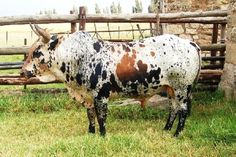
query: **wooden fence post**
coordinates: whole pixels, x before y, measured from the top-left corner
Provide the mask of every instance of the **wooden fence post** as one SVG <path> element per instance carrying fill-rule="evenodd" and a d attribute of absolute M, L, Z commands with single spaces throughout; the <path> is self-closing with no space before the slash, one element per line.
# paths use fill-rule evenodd
<path fill-rule="evenodd" d="M 225 43 L 225 38 L 226 28 L 226 24 L 221 24 L 221 30 L 220 34 L 221 32 L 220 37 L 220 43 L 223 44 Z M 220 51 L 220 56 L 225 56 L 225 51 L 223 50 Z M 221 64 L 224 65 L 224 61 L 220 61 Z"/>
<path fill-rule="evenodd" d="M 213 28 L 212 39 L 212 44 L 217 43 L 218 33 L 218 24 L 213 24 Z M 212 51 L 211 52 L 211 56 L 216 56 L 216 52 L 218 52 L 214 50 Z M 216 62 L 215 61 L 211 61 L 211 64 L 215 64 Z"/>
<path fill-rule="evenodd" d="M 111 40 L 111 35 L 109 22 L 107 22 L 108 31 L 110 40 Z"/>
<path fill-rule="evenodd" d="M 134 29 L 132 24 L 131 23 L 132 31 L 132 35 L 133 41 L 135 37 L 134 34 Z"/>
<path fill-rule="evenodd" d="M 118 39 L 120 39 L 120 26 L 118 26 Z"/>
<path fill-rule="evenodd" d="M 24 46 L 28 45 L 27 44 L 27 40 L 28 39 L 24 38 Z M 25 53 L 24 56 L 24 61 L 25 61 L 27 57 Z M 24 83 L 24 89 L 28 88 L 27 87 L 26 83 L 25 85 Z"/>
<path fill-rule="evenodd" d="M 79 8 L 79 30 L 85 30 L 86 18 L 86 10 L 84 6 L 80 7 Z"/>
<path fill-rule="evenodd" d="M 142 31 L 139 24 L 136 25 L 140 34 L 140 36 L 143 40 L 144 38 L 144 37 L 142 33 Z"/>
<path fill-rule="evenodd" d="M 77 26 L 76 22 L 71 22 L 71 33 L 73 33 L 77 31 Z M 74 14 L 74 10 L 73 12 L 71 9 L 70 14 Z"/>
<path fill-rule="evenodd" d="M 6 31 L 6 44 L 8 44 L 8 31 Z"/>

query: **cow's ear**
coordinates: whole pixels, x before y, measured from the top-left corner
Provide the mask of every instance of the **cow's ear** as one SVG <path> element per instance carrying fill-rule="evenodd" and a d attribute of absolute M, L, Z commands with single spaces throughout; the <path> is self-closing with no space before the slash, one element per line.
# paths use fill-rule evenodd
<path fill-rule="evenodd" d="M 36 31 L 39 35 L 43 37 L 43 41 L 44 43 L 48 43 L 50 40 L 50 34 L 47 30 L 47 29 L 40 28 L 38 25 L 34 25 Z"/>

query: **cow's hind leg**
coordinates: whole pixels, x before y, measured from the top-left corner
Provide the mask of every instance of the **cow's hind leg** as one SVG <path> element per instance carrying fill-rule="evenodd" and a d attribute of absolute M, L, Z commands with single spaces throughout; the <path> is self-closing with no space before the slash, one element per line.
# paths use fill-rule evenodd
<path fill-rule="evenodd" d="M 103 136 L 105 136 L 106 132 L 105 124 L 106 124 L 107 113 L 108 109 L 107 107 L 107 103 L 105 103 L 101 100 L 99 99 L 95 99 L 95 109 L 96 113 L 99 126 L 100 135 Z"/>
<path fill-rule="evenodd" d="M 87 111 L 87 116 L 89 121 L 89 125 L 88 132 L 91 133 L 95 133 L 95 122 L 96 114 L 95 109 L 93 106 L 92 108 L 88 108 Z"/>
<path fill-rule="evenodd" d="M 183 96 L 181 100 L 180 99 L 178 100 L 180 104 L 180 108 L 178 112 L 179 120 L 176 131 L 174 135 L 175 136 L 177 137 L 182 130 L 183 130 L 187 116 L 188 115 L 190 114 L 191 106 L 191 85 L 187 86 L 182 92 Z"/>
<path fill-rule="evenodd" d="M 170 108 L 169 114 L 166 124 L 164 128 L 164 130 L 171 130 L 171 129 L 176 118 L 177 114 L 178 111 L 176 106 L 173 105 L 174 103 L 175 105 L 175 100 L 171 99 L 172 105 L 172 106 Z"/>
<path fill-rule="evenodd" d="M 177 115 L 178 110 L 176 102 L 174 89 L 168 86 L 164 86 L 165 89 L 168 94 L 169 100 L 170 98 L 171 104 L 169 114 L 166 124 L 164 128 L 164 130 L 171 130 L 172 127 Z"/>

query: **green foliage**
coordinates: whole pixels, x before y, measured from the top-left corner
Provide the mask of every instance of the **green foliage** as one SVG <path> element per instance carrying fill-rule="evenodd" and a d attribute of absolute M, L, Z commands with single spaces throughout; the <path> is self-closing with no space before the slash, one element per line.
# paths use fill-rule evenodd
<path fill-rule="evenodd" d="M 113 14 L 118 13 L 118 9 L 114 2 L 115 1 L 113 1 L 110 7 L 111 14 Z"/>
<path fill-rule="evenodd" d="M 115 3 L 113 0 L 111 7 L 110 5 L 110 10 L 112 14 L 121 13 L 122 13 L 122 8 L 119 1 L 118 4 L 115 4 Z"/>
<path fill-rule="evenodd" d="M 39 94 L 27 92 L 21 95 L 0 95 L 0 154 L 6 156 L 84 156 L 88 157 L 93 156 L 120 156 L 125 157 L 148 156 L 235 156 L 236 150 L 236 106 L 234 101 L 225 101 L 221 91 L 212 92 L 193 93 L 193 98 L 192 113 L 187 120 L 185 129 L 179 138 L 174 138 L 173 133 L 176 127 L 176 122 L 172 131 L 168 132 L 162 130 L 165 123 L 168 112 L 164 110 L 159 110 L 155 108 L 150 108 L 142 109 L 138 106 L 132 105 L 123 107 L 115 106 L 111 101 L 107 123 L 107 136 L 104 138 L 99 136 L 99 134 L 91 135 L 87 134 L 88 123 L 85 109 L 80 107 L 72 101 L 66 93 L 58 94 Z"/>
<path fill-rule="evenodd" d="M 96 14 L 100 14 L 101 12 L 101 11 L 97 3 L 95 5 L 95 12 Z"/>
<path fill-rule="evenodd" d="M 158 12 L 159 4 L 159 0 L 151 0 L 151 2 L 148 8 L 148 12 L 151 13 L 157 13 Z"/>
<path fill-rule="evenodd" d="M 118 13 L 122 13 L 122 8 L 120 2 L 118 2 L 117 9 Z"/>
<path fill-rule="evenodd" d="M 138 0 L 135 0 L 135 6 L 131 9 L 133 9 L 133 13 L 142 13 L 143 9 L 142 4 L 142 2 Z"/>

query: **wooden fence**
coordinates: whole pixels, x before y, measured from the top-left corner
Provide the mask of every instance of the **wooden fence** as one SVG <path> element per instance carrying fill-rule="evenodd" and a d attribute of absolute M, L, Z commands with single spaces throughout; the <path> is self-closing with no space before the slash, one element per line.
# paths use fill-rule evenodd
<path fill-rule="evenodd" d="M 33 23 L 37 24 L 54 23 L 71 23 L 71 34 L 77 30 L 77 21 L 79 24 L 79 30 L 84 30 L 87 23 L 115 23 L 119 22 L 122 23 L 126 22 L 133 23 L 148 23 L 152 24 L 159 23 L 194 23 L 211 24 L 213 25 L 212 36 L 212 44 L 208 45 L 200 45 L 202 51 L 208 51 L 210 55 L 202 57 L 203 63 L 198 85 L 199 85 L 200 89 L 209 90 L 213 90 L 217 88 L 221 76 L 225 58 L 224 56 L 226 47 L 224 43 L 227 20 L 227 11 L 217 11 L 195 12 L 168 13 L 156 15 L 157 14 L 141 14 L 103 15 L 95 14 L 97 15 L 88 14 L 86 15 L 84 7 L 80 7 L 80 11 L 79 15 L 75 14 L 65 15 L 46 15 L 30 16 L 8 17 L 0 17 L 0 26 L 6 25 L 25 24 Z M 38 84 L 43 83 L 34 78 L 27 80 L 23 78 L 18 75 L 0 75 L 0 85 L 15 85 Z M 28 52 L 29 47 L 25 46 L 21 47 L 0 48 L 0 55 L 22 55 L 26 56 Z M 23 62 L 4 62 L 0 63 L 0 70 L 9 69 L 21 69 Z M 218 44 L 217 38 L 219 35 L 219 25 L 221 25 L 220 34 L 221 40 Z M 51 83 L 57 83 L 60 81 L 50 82 Z"/>

